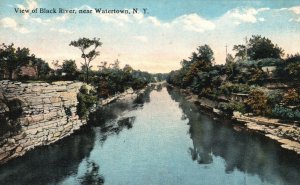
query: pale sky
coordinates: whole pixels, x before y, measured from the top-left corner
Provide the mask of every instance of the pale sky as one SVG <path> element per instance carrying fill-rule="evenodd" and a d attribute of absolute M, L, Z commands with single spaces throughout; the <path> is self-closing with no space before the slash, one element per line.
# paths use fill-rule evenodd
<path fill-rule="evenodd" d="M 215 55 L 216 63 L 221 64 L 225 62 L 225 45 L 228 45 L 228 52 L 233 54 L 232 47 L 236 44 L 244 44 L 244 37 L 258 34 L 267 37 L 284 49 L 286 54 L 294 54 L 300 51 L 300 0 L 262 0 L 258 1 L 212 0 L 131 0 L 50 0 L 0 0 L 0 42 L 8 44 L 13 43 L 17 46 L 27 47 L 38 57 L 50 63 L 54 60 L 75 59 L 78 64 L 82 61 L 79 49 L 69 46 L 70 42 L 81 37 L 100 38 L 103 45 L 99 50 L 100 54 L 91 65 L 96 66 L 102 61 L 112 62 L 117 59 L 121 62 L 121 66 L 128 64 L 134 68 L 151 72 L 167 72 L 180 68 L 180 60 L 188 58 L 197 47 L 206 44 L 210 45 Z M 100 14 L 95 12 L 95 8 L 127 10 L 131 13 L 133 8 L 139 8 L 140 14 Z M 39 13 L 40 8 L 76 10 L 77 14 L 65 14 L 61 13 L 45 14 Z M 14 8 L 34 10 L 38 7 L 38 13 L 16 13 Z M 93 10 L 92 14 L 79 14 L 79 10 Z M 142 14 L 143 8 L 147 8 L 147 14 Z"/>

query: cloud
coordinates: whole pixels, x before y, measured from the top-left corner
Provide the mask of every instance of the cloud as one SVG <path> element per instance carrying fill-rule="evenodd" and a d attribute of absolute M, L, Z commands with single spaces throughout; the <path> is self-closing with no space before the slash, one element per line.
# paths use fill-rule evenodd
<path fill-rule="evenodd" d="M 260 17 L 261 18 L 257 18 L 258 14 L 262 12 L 270 10 L 269 8 L 261 8 L 257 9 L 251 8 L 245 9 L 235 8 L 237 9 L 230 10 L 223 15 L 224 16 L 219 19 L 229 20 L 227 21 L 232 22 L 235 24 L 246 23 L 255 23 L 258 21 L 264 21 L 264 18 Z"/>
<path fill-rule="evenodd" d="M 38 17 L 33 17 L 32 18 L 31 13 L 24 13 L 23 17 L 25 20 L 29 20 L 30 22 L 37 23 L 45 25 L 50 24 L 48 23 L 65 22 L 70 16 L 70 14 L 64 14 L 60 16 L 56 16 L 52 18 L 44 19 L 42 19 Z M 26 0 L 26 5 L 18 4 L 16 4 L 17 7 L 21 9 L 27 9 L 31 10 L 28 12 L 30 12 L 34 9 L 39 7 L 38 3 L 34 0 Z"/>
<path fill-rule="evenodd" d="M 207 20 L 201 17 L 197 14 L 193 13 L 195 14 L 190 14 L 181 16 L 177 18 L 173 21 L 172 20 L 172 25 L 182 25 L 186 30 L 198 32 L 203 32 L 207 30 L 212 30 L 215 28 L 215 24 L 210 21 Z"/>
<path fill-rule="evenodd" d="M 289 10 L 295 13 L 296 14 L 300 14 L 300 6 L 295 6 L 288 9 Z"/>
<path fill-rule="evenodd" d="M 17 22 L 13 19 L 9 17 L 6 17 L 2 19 L 1 20 L 0 22 L 3 27 L 8 28 L 17 28 Z"/>
<path fill-rule="evenodd" d="M 285 8 L 278 9 L 281 11 L 288 11 L 293 13 L 293 17 L 289 19 L 289 22 L 300 22 L 300 15 L 299 17 L 300 11 L 300 6 L 293 6 L 295 7 Z"/>
<path fill-rule="evenodd" d="M 10 28 L 23 34 L 31 32 L 26 28 L 24 27 L 20 27 L 14 19 L 9 17 L 6 17 L 0 20 L 0 25 L 4 27 L 5 28 Z"/>
<path fill-rule="evenodd" d="M 73 34 L 73 32 L 63 28 L 59 29 L 51 28 L 50 31 L 57 32 L 65 34 Z"/>
<path fill-rule="evenodd" d="M 142 13 L 138 14 L 102 14 L 96 13 L 93 11 L 93 15 L 99 19 L 101 21 L 105 23 L 111 23 L 119 26 L 123 26 L 129 23 L 131 23 L 141 25 L 145 25 L 163 28 L 167 28 L 171 29 L 175 27 L 178 28 L 182 27 L 186 30 L 197 32 L 202 32 L 208 30 L 213 30 L 215 27 L 214 23 L 210 21 L 203 18 L 197 14 L 193 13 L 194 14 L 189 14 L 183 15 L 172 20 L 168 22 L 164 22 L 153 16 L 144 16 Z M 86 9 L 93 10 L 89 5 L 85 5 L 80 8 L 77 9 L 80 9 L 84 7 Z"/>
<path fill-rule="evenodd" d="M 23 9 L 29 9 L 29 12 L 30 12 L 34 9 L 38 7 L 38 5 L 36 1 L 32 0 L 26 0 L 26 4 L 28 5 L 25 6 L 21 4 L 16 4 L 18 8 Z M 30 13 L 23 13 L 25 14 L 23 15 L 24 19 L 28 19 L 30 17 Z"/>
<path fill-rule="evenodd" d="M 137 40 L 145 43 L 148 42 L 148 38 L 145 36 L 139 35 L 141 36 L 136 36 L 133 38 Z"/>
<path fill-rule="evenodd" d="M 63 22 L 67 20 L 69 18 L 69 14 L 63 14 L 62 16 L 58 16 L 54 18 L 54 20 Z"/>

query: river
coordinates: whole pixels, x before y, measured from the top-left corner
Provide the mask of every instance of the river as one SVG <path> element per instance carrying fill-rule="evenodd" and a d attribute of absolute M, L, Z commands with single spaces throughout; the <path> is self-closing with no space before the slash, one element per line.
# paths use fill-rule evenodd
<path fill-rule="evenodd" d="M 199 108 L 185 100 L 181 94 L 173 89 L 163 87 L 150 91 L 131 104 L 121 103 L 113 103 L 92 115 L 91 125 L 83 128 L 78 132 L 69 137 L 49 146 L 41 147 L 29 152 L 24 156 L 13 160 L 0 167 L 0 185 L 51 185 L 55 184 L 64 185 L 73 185 L 82 184 L 91 185 L 96 184 L 119 185 L 227 185 L 295 185 L 300 183 L 300 158 L 295 153 L 282 149 L 276 142 L 255 133 L 251 133 L 238 129 L 234 129 L 233 123 L 223 120 L 215 120 L 200 112 Z"/>

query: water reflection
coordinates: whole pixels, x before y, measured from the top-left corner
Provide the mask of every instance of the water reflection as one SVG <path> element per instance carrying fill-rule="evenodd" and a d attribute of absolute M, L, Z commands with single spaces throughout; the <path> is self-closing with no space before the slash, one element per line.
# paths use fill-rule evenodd
<path fill-rule="evenodd" d="M 87 162 L 87 170 L 84 175 L 83 177 L 79 177 L 81 185 L 103 185 L 105 181 L 103 176 L 101 174 L 100 176 L 99 167 L 100 169 L 99 165 L 94 162 Z"/>
<path fill-rule="evenodd" d="M 193 143 L 193 148 L 189 148 L 189 152 L 191 155 L 191 159 L 196 161 L 200 164 L 209 164 L 213 163 L 214 156 L 220 156 L 226 161 L 225 172 L 227 173 L 231 173 L 236 169 L 245 173 L 254 175 L 257 174 L 263 181 L 267 181 L 276 184 L 295 184 L 295 182 L 300 182 L 300 175 L 299 171 L 300 163 L 299 156 L 292 152 L 284 150 L 276 143 L 260 135 L 253 133 L 249 133 L 245 131 L 235 131 L 232 127 L 232 123 L 224 121 L 214 121 L 208 117 L 200 113 L 199 108 L 184 100 L 181 94 L 177 91 L 169 88 L 168 91 L 172 98 L 179 103 L 179 105 L 182 109 L 184 114 L 182 117 L 188 117 L 190 128 L 189 133 Z"/>
<path fill-rule="evenodd" d="M 116 119 L 125 111 L 131 111 L 140 108 L 145 104 L 143 103 L 149 103 L 150 101 L 150 94 L 153 89 L 153 87 L 149 87 L 147 88 L 146 88 L 144 93 L 139 94 L 133 101 L 134 102 L 117 102 L 109 104 L 103 107 L 100 107 L 94 112 L 89 115 L 89 124 L 96 126 L 102 126 L 108 122 L 112 122 L 111 121 Z M 108 124 L 111 125 L 111 123 Z"/>
<path fill-rule="evenodd" d="M 133 101 L 134 102 L 117 102 L 107 105 L 108 106 L 98 108 L 94 113 L 90 114 L 89 119 L 89 124 L 93 125 L 94 126 L 100 127 L 100 140 L 102 144 L 103 144 L 108 137 L 108 136 L 116 134 L 117 136 L 124 128 L 129 129 L 131 129 L 135 120 L 135 116 L 128 117 L 124 117 L 122 116 L 124 112 L 127 112 L 135 110 L 143 107 L 144 103 L 149 103 L 150 101 L 150 94 L 152 90 L 153 90 L 155 86 L 152 86 L 145 89 L 144 93 L 139 94 Z"/>
<path fill-rule="evenodd" d="M 133 185 L 148 184 L 186 184 L 193 185 L 203 184 L 207 185 L 224 184 L 228 185 L 251 184 L 284 184 L 289 185 L 296 184 L 300 181 L 299 166 L 299 157 L 293 153 L 283 150 L 274 142 L 259 135 L 241 130 L 238 132 L 233 129 L 231 122 L 221 121 L 215 121 L 201 113 L 198 107 L 184 100 L 181 94 L 174 90 L 161 87 L 151 90 L 132 104 L 114 102 L 104 109 L 100 109 L 90 117 L 91 128 L 86 128 L 78 133 L 63 140 L 53 145 L 35 150 L 16 160 L 10 162 L 6 165 L 0 167 L 0 184 L 10 185 L 21 184 L 54 184 L 67 185 L 82 184 L 86 185 L 101 184 L 129 184 Z"/>
<path fill-rule="evenodd" d="M 0 167 L 0 184 L 7 185 L 29 185 L 33 184 L 35 185 L 56 184 L 66 177 L 77 173 L 78 167 L 82 160 L 90 155 L 90 151 L 92 150 L 94 145 L 95 135 L 93 131 L 86 127 L 79 132 L 52 145 L 36 149 L 28 153 L 24 156 L 16 159 Z"/>

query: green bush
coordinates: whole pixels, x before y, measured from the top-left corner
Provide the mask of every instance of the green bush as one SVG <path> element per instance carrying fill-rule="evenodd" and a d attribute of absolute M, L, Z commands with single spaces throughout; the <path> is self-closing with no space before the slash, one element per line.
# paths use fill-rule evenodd
<path fill-rule="evenodd" d="M 83 85 L 80 90 L 80 91 L 77 95 L 78 102 L 77 107 L 77 115 L 81 118 L 86 118 L 87 114 L 89 110 L 93 105 L 97 103 L 97 97 L 91 94 L 89 94 L 87 87 L 84 85 Z"/>
<path fill-rule="evenodd" d="M 246 111 L 245 104 L 240 102 L 233 101 L 228 103 L 222 102 L 220 103 L 218 107 L 218 108 L 224 112 L 229 115 L 232 115 L 233 113 L 233 111 L 238 111 L 242 113 L 245 113 Z"/>
<path fill-rule="evenodd" d="M 298 110 L 293 110 L 289 108 L 284 107 L 280 105 L 276 105 L 272 110 L 272 116 L 276 118 L 291 120 L 299 120 L 300 118 L 300 111 Z"/>
<path fill-rule="evenodd" d="M 268 102 L 268 103 L 273 107 L 281 102 L 283 98 L 283 92 L 280 90 L 275 90 L 268 92 L 267 96 Z"/>
<path fill-rule="evenodd" d="M 231 93 L 246 93 L 250 91 L 250 86 L 246 84 L 243 84 L 239 83 L 235 84 L 230 82 L 225 82 L 227 83 L 222 84 L 220 87 L 221 92 L 225 95 L 231 95 Z"/>

